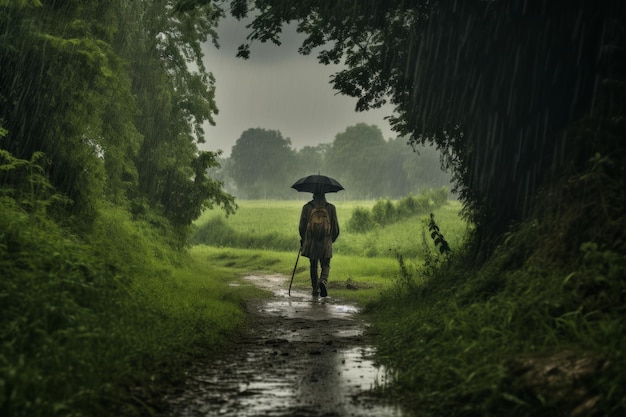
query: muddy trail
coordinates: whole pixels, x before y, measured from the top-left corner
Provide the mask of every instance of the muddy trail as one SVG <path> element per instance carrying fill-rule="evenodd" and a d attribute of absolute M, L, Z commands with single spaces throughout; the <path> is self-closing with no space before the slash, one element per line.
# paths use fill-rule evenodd
<path fill-rule="evenodd" d="M 358 315 L 358 308 L 332 297 L 332 293 L 326 298 L 316 298 L 307 293 L 292 290 L 289 298 L 286 289 L 289 277 L 275 275 L 247 276 L 246 280 L 273 292 L 272 298 L 248 301 L 247 307 L 251 322 L 239 343 L 224 355 L 196 366 L 185 383 L 165 397 L 169 417 L 232 416 L 289 416 L 298 417 L 321 416 L 410 416 L 408 411 L 373 392 L 372 388 L 385 386 L 387 375 L 383 368 L 375 364 L 373 357 L 374 351 L 365 333 L 367 325 Z"/>

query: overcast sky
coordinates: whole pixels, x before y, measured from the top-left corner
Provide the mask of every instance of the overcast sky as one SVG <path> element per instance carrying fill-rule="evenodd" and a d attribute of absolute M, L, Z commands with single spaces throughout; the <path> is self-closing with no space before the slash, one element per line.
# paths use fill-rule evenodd
<path fill-rule="evenodd" d="M 211 43 L 206 44 L 204 50 L 206 68 L 216 77 L 216 101 L 220 112 L 215 118 L 216 126 L 205 125 L 206 143 L 199 148 L 212 151 L 221 150 L 229 157 L 232 147 L 243 132 L 250 128 L 262 128 L 281 131 L 283 137 L 291 139 L 292 147 L 298 150 L 304 146 L 332 142 L 336 134 L 344 131 L 348 127 L 360 122 L 377 125 L 381 129 L 385 140 L 395 136 L 384 117 L 392 113 L 392 106 L 363 113 L 355 111 L 356 99 L 336 94 L 330 83 L 330 75 L 336 71 L 336 67 L 318 64 L 314 55 L 302 56 L 296 51 L 302 39 L 293 29 L 284 31 L 281 46 L 257 43 L 252 45 L 250 59 L 246 60 L 235 57 L 238 46 L 245 42 L 246 31 L 242 23 L 230 18 L 222 21 L 219 26 L 220 48 L 216 49 Z"/>

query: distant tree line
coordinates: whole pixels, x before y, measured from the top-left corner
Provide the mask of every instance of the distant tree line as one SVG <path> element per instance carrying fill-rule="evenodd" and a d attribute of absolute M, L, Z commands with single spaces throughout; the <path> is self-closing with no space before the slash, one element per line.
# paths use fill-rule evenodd
<path fill-rule="evenodd" d="M 244 131 L 233 147 L 230 157 L 221 161 L 222 168 L 212 170 L 211 175 L 224 182 L 228 191 L 239 198 L 250 199 L 285 199 L 297 197 L 297 192 L 289 187 L 298 179 L 307 175 L 321 173 L 337 179 L 345 188 L 341 193 L 341 198 L 356 199 L 400 198 L 412 193 L 419 193 L 424 190 L 450 185 L 451 175 L 442 171 L 440 154 L 435 148 L 424 146 L 416 147 L 416 152 L 408 152 L 407 140 L 402 138 L 385 140 L 380 129 L 376 126 L 359 123 L 337 134 L 333 142 L 293 149 L 290 139 L 283 137 L 280 131 L 254 128 Z"/>

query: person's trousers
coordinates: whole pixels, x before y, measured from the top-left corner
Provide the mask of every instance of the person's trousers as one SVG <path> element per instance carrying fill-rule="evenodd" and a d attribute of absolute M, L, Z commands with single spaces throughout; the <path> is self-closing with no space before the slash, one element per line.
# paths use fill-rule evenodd
<path fill-rule="evenodd" d="M 313 288 L 317 288 L 318 280 L 318 266 L 322 267 L 321 268 L 321 274 L 319 277 L 319 281 L 327 286 L 330 269 L 330 258 L 310 258 L 310 274 L 312 286 Z"/>

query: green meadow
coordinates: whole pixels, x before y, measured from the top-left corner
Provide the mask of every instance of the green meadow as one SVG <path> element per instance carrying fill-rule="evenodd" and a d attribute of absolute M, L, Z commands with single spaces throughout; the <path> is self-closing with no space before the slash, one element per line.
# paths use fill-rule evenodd
<path fill-rule="evenodd" d="M 306 201 L 254 201 L 238 201 L 239 208 L 236 214 L 226 217 L 222 212 L 206 212 L 196 223 L 195 245 L 191 251 L 194 256 L 209 260 L 215 265 L 238 270 L 243 274 L 252 271 L 260 271 L 285 274 L 290 277 L 294 270 L 299 248 L 298 226 L 301 208 Z M 390 286 L 398 279 L 400 270 L 398 260 L 398 255 L 418 265 L 426 252 L 436 253 L 437 249 L 429 235 L 427 223 L 430 212 L 412 216 L 384 225 L 375 224 L 371 231 L 363 232 L 352 231 L 348 225 L 355 210 L 372 210 L 378 201 L 333 201 L 329 195 L 327 200 L 336 206 L 341 232 L 333 247 L 329 291 L 335 296 L 348 298 L 364 303 L 375 299 L 382 289 Z M 454 200 L 448 200 L 438 207 L 432 207 L 435 217 L 453 250 L 461 245 L 468 230 L 467 225 L 460 216 L 461 204 Z M 295 272 L 293 288 L 304 288 L 309 286 L 308 259 L 300 256 Z"/>

